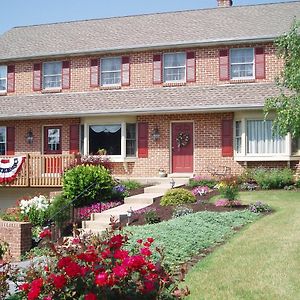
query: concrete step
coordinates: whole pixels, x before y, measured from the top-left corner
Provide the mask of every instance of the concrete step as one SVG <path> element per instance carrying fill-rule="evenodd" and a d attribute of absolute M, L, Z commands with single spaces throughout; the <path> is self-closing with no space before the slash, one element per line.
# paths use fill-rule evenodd
<path fill-rule="evenodd" d="M 162 184 L 153 186 L 149 187 L 146 187 L 144 190 L 145 193 L 161 193 L 162 195 L 171 188 L 171 184 Z M 184 186 L 184 183 L 178 183 L 175 181 L 174 187 L 179 187 Z"/>
<path fill-rule="evenodd" d="M 100 231 L 104 230 L 109 227 L 109 222 L 95 221 L 84 221 L 82 224 L 82 228 L 85 229 L 94 229 Z"/>
<path fill-rule="evenodd" d="M 162 193 L 143 193 L 145 194 L 141 194 L 133 196 L 127 197 L 124 199 L 124 203 L 127 204 L 145 204 L 145 206 L 153 204 L 154 199 L 162 196 L 164 194 Z"/>

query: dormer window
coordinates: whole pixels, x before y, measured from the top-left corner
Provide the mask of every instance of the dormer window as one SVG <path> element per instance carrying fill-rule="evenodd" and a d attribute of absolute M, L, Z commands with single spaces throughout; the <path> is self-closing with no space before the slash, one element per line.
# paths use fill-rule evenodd
<path fill-rule="evenodd" d="M 180 52 L 178 53 L 165 53 L 163 57 L 163 74 L 164 82 L 185 82 L 186 80 L 186 53 L 184 52 Z"/>
<path fill-rule="evenodd" d="M 62 87 L 62 62 L 45 62 L 43 65 L 43 89 L 47 89 L 60 88 Z"/>
<path fill-rule="evenodd" d="M 7 90 L 7 66 L 5 65 L 1 65 L 0 68 L 0 92 L 6 92 Z"/>
<path fill-rule="evenodd" d="M 240 49 L 231 49 L 230 52 L 230 78 L 234 80 L 237 79 L 254 79 L 255 77 L 254 53 L 254 48 L 242 48 Z"/>
<path fill-rule="evenodd" d="M 101 82 L 101 86 L 117 85 L 121 85 L 121 69 L 122 61 L 121 57 L 113 57 L 111 58 L 102 58 L 101 61 L 100 65 L 101 71 L 100 78 Z"/>

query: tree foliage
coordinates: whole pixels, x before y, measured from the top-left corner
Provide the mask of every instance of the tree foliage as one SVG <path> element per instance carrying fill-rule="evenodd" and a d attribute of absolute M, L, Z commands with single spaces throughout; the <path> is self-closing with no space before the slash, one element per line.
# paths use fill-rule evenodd
<path fill-rule="evenodd" d="M 300 26 L 300 21 L 294 21 L 289 32 L 283 35 L 276 40 L 275 43 L 277 50 L 277 56 L 284 60 L 284 68 L 280 75 L 281 76 L 275 80 L 280 88 L 281 92 L 279 96 L 268 98 L 265 104 L 265 116 L 266 118 L 270 112 L 275 112 L 274 126 L 280 135 L 284 136 L 288 133 L 291 133 L 292 137 L 300 137 L 300 36 L 299 32 Z"/>

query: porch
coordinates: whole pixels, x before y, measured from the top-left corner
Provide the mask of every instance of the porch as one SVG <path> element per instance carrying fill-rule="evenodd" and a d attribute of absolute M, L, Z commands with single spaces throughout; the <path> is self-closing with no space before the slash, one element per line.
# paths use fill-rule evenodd
<path fill-rule="evenodd" d="M 27 154 L 25 155 L 19 155 L 20 156 L 24 156 L 25 160 L 20 169 L 18 173 L 16 178 L 11 182 L 2 184 L 0 186 L 5 187 L 32 187 L 30 188 L 39 187 L 62 187 L 62 175 L 64 171 L 71 166 L 75 164 L 75 155 L 73 154 L 46 155 L 40 154 Z M 4 156 L 0 156 L 0 160 L 7 159 L 12 157 L 16 157 L 17 155 L 11 156 L 8 155 Z"/>

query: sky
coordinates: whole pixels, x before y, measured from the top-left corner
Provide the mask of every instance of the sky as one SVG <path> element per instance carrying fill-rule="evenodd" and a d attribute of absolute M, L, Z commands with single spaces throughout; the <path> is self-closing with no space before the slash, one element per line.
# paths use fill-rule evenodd
<path fill-rule="evenodd" d="M 1 13 L 0 22 L 0 35 L 13 27 L 20 26 L 77 20 L 100 18 L 150 13 L 205 8 L 217 7 L 217 0 L 154 0 L 150 1 L 134 0 L 70 0 L 1 0 L 1 11 L 6 13 Z M 233 5 L 247 5 L 263 3 L 288 2 L 287 0 L 233 0 Z"/>

